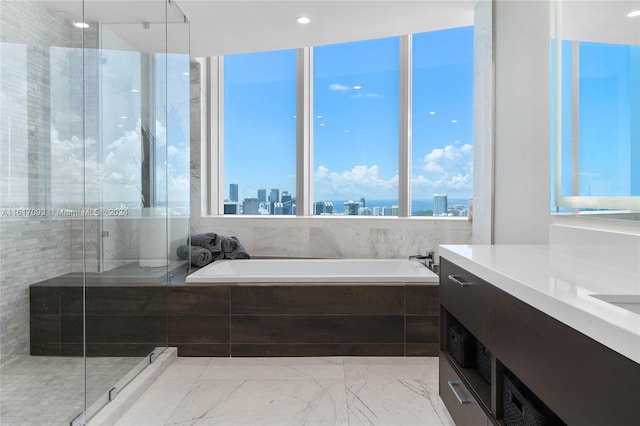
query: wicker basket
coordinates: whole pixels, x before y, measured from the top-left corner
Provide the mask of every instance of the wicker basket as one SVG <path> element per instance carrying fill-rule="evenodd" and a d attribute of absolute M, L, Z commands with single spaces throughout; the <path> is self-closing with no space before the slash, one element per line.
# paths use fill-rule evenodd
<path fill-rule="evenodd" d="M 476 359 L 476 339 L 466 328 L 453 319 L 450 323 L 449 327 L 450 343 L 449 341 L 450 352 L 455 361 L 463 368 L 471 368 L 475 367 Z"/>
<path fill-rule="evenodd" d="M 478 372 L 481 376 L 487 383 L 491 384 L 491 373 L 492 369 L 491 365 L 492 361 L 492 353 L 479 341 L 477 341 L 476 364 L 476 368 Z"/>
<path fill-rule="evenodd" d="M 506 371 L 503 375 L 503 405 L 504 409 L 503 420 L 505 425 L 528 426 L 559 426 L 566 425 L 546 405 L 510 372 Z"/>

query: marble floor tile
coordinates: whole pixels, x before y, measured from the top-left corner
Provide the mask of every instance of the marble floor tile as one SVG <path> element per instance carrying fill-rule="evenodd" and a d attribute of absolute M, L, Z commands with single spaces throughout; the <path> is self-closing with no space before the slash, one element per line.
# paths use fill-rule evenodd
<path fill-rule="evenodd" d="M 158 379 L 159 380 L 177 381 L 194 380 L 198 379 L 203 372 L 210 363 L 213 358 L 201 357 L 181 357 L 183 358 L 178 358 L 172 362 L 166 370 Z"/>
<path fill-rule="evenodd" d="M 409 379 L 393 379 L 389 380 L 361 380 L 347 381 L 347 399 L 349 415 L 349 425 L 354 426 L 358 425 L 403 426 L 418 426 L 455 425 L 449 415 L 438 394 L 437 385 L 425 381 Z"/>
<path fill-rule="evenodd" d="M 419 379 L 424 380 L 433 379 L 437 381 L 438 373 L 438 358 L 433 357 L 346 357 L 344 359 L 345 379 L 349 380 L 370 379 Z"/>
<path fill-rule="evenodd" d="M 126 413 L 116 424 L 116 426 L 153 426 L 164 425 L 168 420 L 193 386 L 195 382 L 192 380 L 181 381 L 173 380 L 160 380 L 160 377 L 140 398 Z"/>
<path fill-rule="evenodd" d="M 344 380 L 276 380 L 236 381 L 226 380 L 224 381 L 200 381 L 194 385 L 166 424 L 173 426 L 191 426 L 212 425 L 235 426 L 244 425 L 248 426 L 341 425 L 348 426 L 348 418 Z"/>
<path fill-rule="evenodd" d="M 438 394 L 438 358 L 368 357 L 342 357 L 304 358 L 179 358 L 167 371 L 119 421 L 117 426 L 200 426 L 204 425 L 245 426 L 331 425 L 428 426 L 454 425 Z"/>
<path fill-rule="evenodd" d="M 343 359 L 339 357 L 315 357 L 311 358 L 299 357 L 283 357 L 281 358 L 213 358 L 211 362 L 200 375 L 200 380 L 298 380 L 321 379 L 344 379 Z"/>

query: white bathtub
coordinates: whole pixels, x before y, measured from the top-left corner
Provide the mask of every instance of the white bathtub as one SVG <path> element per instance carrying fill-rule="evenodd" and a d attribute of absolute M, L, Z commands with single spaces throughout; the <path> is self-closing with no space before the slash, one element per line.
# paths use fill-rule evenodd
<path fill-rule="evenodd" d="M 187 276 L 186 280 L 187 284 L 200 284 L 223 283 L 229 284 L 258 283 L 272 284 L 277 283 L 291 283 L 318 284 L 326 283 L 395 284 L 416 283 L 437 285 L 439 277 L 419 262 L 399 259 L 260 259 L 248 259 L 246 260 L 224 260 L 216 261 Z"/>

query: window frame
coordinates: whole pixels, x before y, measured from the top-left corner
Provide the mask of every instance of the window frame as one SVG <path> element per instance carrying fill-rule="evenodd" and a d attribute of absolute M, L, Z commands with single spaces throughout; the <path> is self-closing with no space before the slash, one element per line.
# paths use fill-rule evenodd
<path fill-rule="evenodd" d="M 201 125 L 203 137 L 201 146 L 204 164 L 201 186 L 203 216 L 237 216 L 224 214 L 224 89 L 224 56 L 206 58 L 202 63 L 201 93 L 208 99 L 203 108 L 203 116 L 207 118 Z M 259 217 L 277 218 L 296 217 L 328 217 L 315 215 L 313 203 L 313 116 L 313 47 L 296 48 L 296 215 L 236 215 L 254 218 Z M 398 149 L 398 215 L 391 218 L 435 219 L 433 216 L 411 216 L 412 146 L 412 78 L 413 34 L 398 35 L 399 49 L 399 93 L 398 118 L 399 122 Z M 369 219 L 388 218 L 390 216 L 362 216 Z M 450 219 L 468 219 L 465 217 L 450 217 Z M 354 217 L 337 215 L 329 217 Z"/>

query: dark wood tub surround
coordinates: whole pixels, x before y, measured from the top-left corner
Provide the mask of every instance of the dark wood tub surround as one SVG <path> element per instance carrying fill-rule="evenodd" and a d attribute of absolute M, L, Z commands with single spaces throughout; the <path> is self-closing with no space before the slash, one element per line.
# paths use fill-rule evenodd
<path fill-rule="evenodd" d="M 87 347 L 89 355 L 144 355 L 156 346 L 176 346 L 180 356 L 437 356 L 439 345 L 439 291 L 437 285 L 359 284 L 313 284 L 309 285 L 300 284 L 248 285 L 175 285 L 167 286 L 87 287 Z M 82 355 L 82 288 L 60 286 L 31 286 L 31 354 L 36 355 Z"/>

